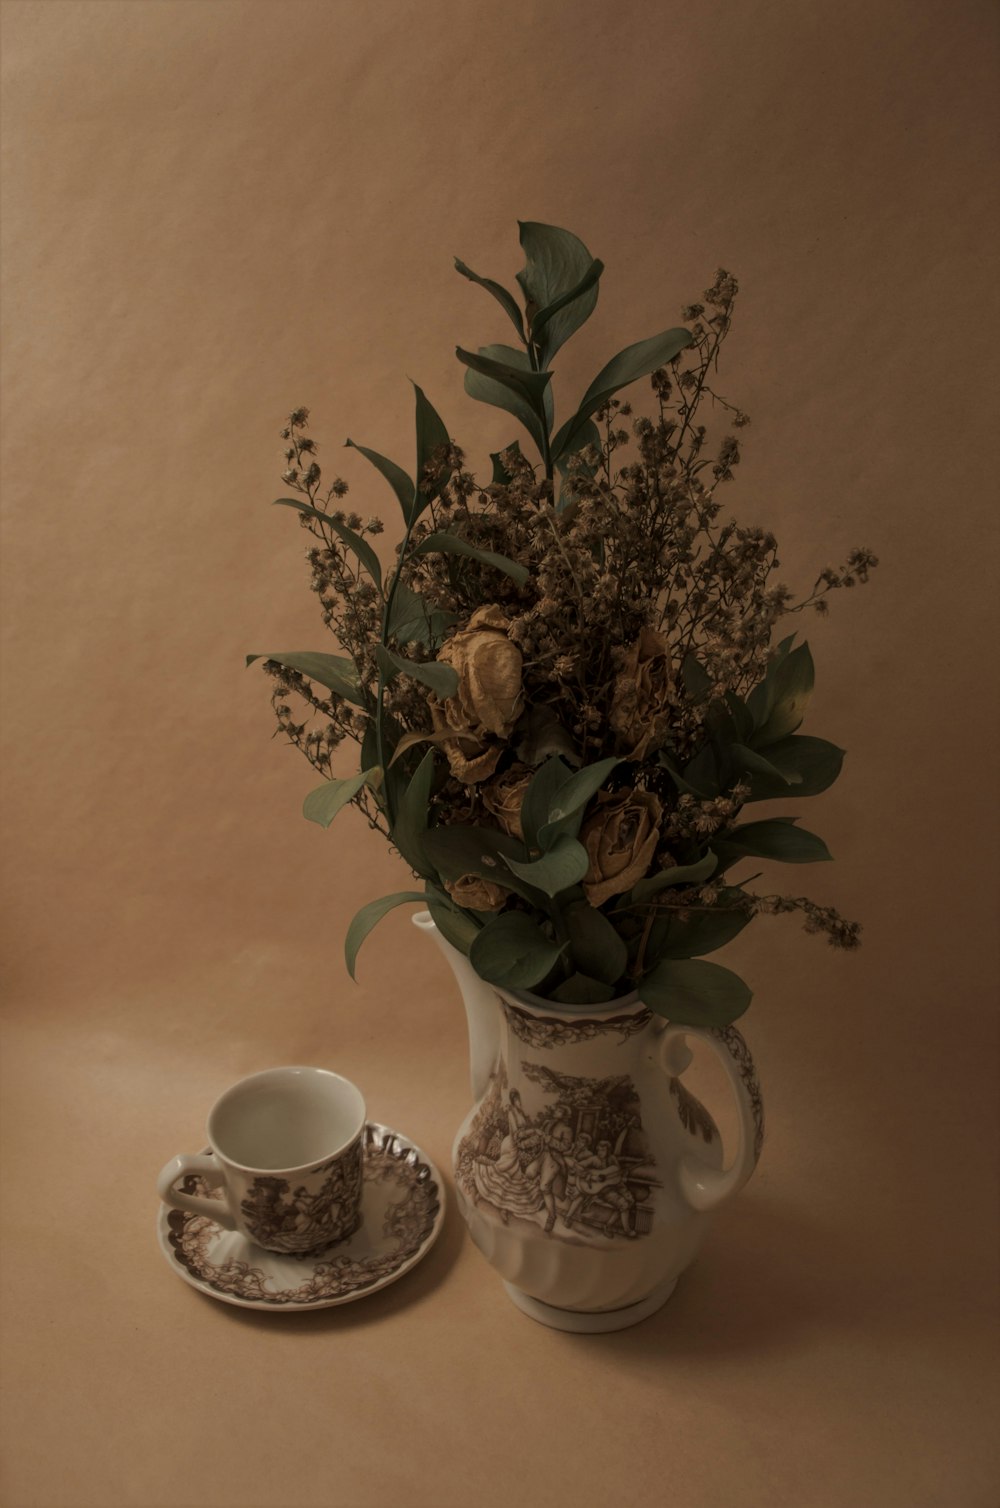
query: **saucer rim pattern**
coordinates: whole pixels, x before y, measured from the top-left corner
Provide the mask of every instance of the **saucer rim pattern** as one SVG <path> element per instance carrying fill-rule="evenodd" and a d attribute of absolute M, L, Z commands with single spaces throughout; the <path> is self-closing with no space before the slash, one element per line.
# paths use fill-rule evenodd
<path fill-rule="evenodd" d="M 373 1252 L 367 1260 L 376 1268 L 366 1282 L 360 1276 L 347 1292 L 322 1293 L 303 1299 L 295 1296 L 309 1286 L 309 1256 L 285 1257 L 244 1242 L 245 1258 L 233 1257 L 216 1271 L 237 1270 L 244 1281 L 253 1281 L 258 1293 L 245 1297 L 205 1275 L 185 1245 L 185 1236 L 213 1225 L 207 1218 L 160 1206 L 157 1229 L 160 1247 L 171 1269 L 189 1285 L 209 1297 L 238 1307 L 270 1312 L 303 1312 L 354 1302 L 393 1283 L 418 1264 L 434 1244 L 442 1228 L 446 1202 L 443 1182 L 435 1165 L 418 1146 L 406 1136 L 379 1122 L 367 1121 L 365 1128 L 365 1170 L 373 1167 L 376 1157 L 383 1160 L 375 1177 L 385 1177 L 397 1168 L 411 1172 L 401 1179 L 412 1196 L 423 1184 L 432 1187 L 431 1199 L 418 1231 L 395 1251 Z M 298 1288 L 282 1289 L 270 1294 L 260 1291 L 268 1280 L 267 1265 L 276 1260 L 294 1260 L 303 1266 L 303 1281 Z M 314 1255 L 311 1265 L 312 1275 L 336 1279 L 349 1261 L 350 1238 L 340 1251 L 336 1246 Z M 404 1204 L 389 1207 L 381 1240 L 399 1239 L 399 1232 L 388 1227 L 392 1217 L 406 1208 Z M 389 1266 L 378 1267 L 380 1260 Z"/>

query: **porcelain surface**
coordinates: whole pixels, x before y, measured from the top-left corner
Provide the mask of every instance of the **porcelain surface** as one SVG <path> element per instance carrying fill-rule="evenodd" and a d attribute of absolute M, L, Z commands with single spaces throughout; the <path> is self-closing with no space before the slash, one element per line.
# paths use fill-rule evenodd
<path fill-rule="evenodd" d="M 241 1307 L 269 1311 L 303 1311 L 351 1302 L 384 1288 L 414 1267 L 433 1245 L 443 1222 L 445 1200 L 442 1180 L 433 1163 L 408 1138 L 384 1126 L 369 1122 L 365 1126 L 361 1226 L 349 1239 L 315 1253 L 286 1255 L 266 1250 L 204 1216 L 162 1206 L 158 1221 L 159 1244 L 173 1272 L 207 1296 Z M 212 1196 L 195 1174 L 186 1178 L 189 1193 Z"/>
<path fill-rule="evenodd" d="M 750 1050 L 735 1026 L 705 1029 L 672 1023 L 651 1012 L 636 994 L 581 1011 L 565 1010 L 549 1001 L 492 987 L 476 975 L 467 959 L 440 935 L 426 912 L 413 918 L 440 946 L 462 987 L 470 1028 L 473 1105 L 458 1131 L 453 1154 L 458 1205 L 473 1240 L 523 1311 L 555 1328 L 597 1332 L 626 1327 L 656 1310 L 668 1298 L 679 1275 L 694 1261 L 712 1212 L 734 1196 L 753 1173 L 764 1141 L 763 1105 Z M 738 1109 L 735 1143 L 727 1160 L 715 1121 L 682 1081 L 695 1043 L 715 1055 Z"/>

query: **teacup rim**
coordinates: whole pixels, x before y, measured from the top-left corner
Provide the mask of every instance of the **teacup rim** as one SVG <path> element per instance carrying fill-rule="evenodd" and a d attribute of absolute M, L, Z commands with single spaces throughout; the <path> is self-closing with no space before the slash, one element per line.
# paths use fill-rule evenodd
<path fill-rule="evenodd" d="M 227 1086 L 217 1098 L 208 1113 L 206 1132 L 211 1152 L 228 1166 L 241 1173 L 253 1176 L 272 1176 L 306 1174 L 321 1166 L 347 1154 L 364 1135 L 367 1124 L 367 1106 L 360 1088 L 351 1080 L 332 1070 L 313 1065 L 287 1064 L 264 1069 L 244 1076 Z M 360 1121 L 355 1130 L 334 1149 L 317 1158 L 287 1167 L 260 1168 L 240 1162 L 221 1149 L 213 1132 L 213 1121 L 225 1101 L 234 1093 L 257 1081 L 288 1074 L 306 1074 L 335 1080 L 353 1090 L 360 1104 Z"/>

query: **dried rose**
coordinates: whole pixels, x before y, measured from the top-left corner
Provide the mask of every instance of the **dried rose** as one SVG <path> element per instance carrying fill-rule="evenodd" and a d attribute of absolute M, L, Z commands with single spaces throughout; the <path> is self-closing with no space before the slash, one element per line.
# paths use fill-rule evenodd
<path fill-rule="evenodd" d="M 662 808 L 658 797 L 650 792 L 632 790 L 616 793 L 601 792 L 596 799 L 596 810 L 583 822 L 580 837 L 591 863 L 582 885 L 591 906 L 598 906 L 611 897 L 626 892 L 644 876 L 653 859 L 660 836 L 659 830 Z"/>
<path fill-rule="evenodd" d="M 437 659 L 454 667 L 460 677 L 456 694 L 442 702 L 432 699 L 429 704 L 435 733 L 454 735 L 441 740 L 454 776 L 469 785 L 493 775 L 503 749 L 496 740 L 508 738 L 523 708 L 521 652 L 508 636 L 509 621 L 499 606 L 489 605 L 474 612 L 466 628 L 458 632 L 441 650 Z"/>
<path fill-rule="evenodd" d="M 470 910 L 494 912 L 500 910 L 511 893 L 490 880 L 473 875 L 466 875 L 453 882 L 444 881 L 445 887 L 456 904 Z"/>
<path fill-rule="evenodd" d="M 661 743 L 667 731 L 670 694 L 673 688 L 668 643 L 662 635 L 649 627 L 643 627 L 638 638 L 625 654 L 615 684 L 610 726 L 617 735 L 616 752 L 630 759 L 643 759 L 650 746 Z"/>
<path fill-rule="evenodd" d="M 527 789 L 533 777 L 533 772 L 525 765 L 517 763 L 506 772 L 492 779 L 482 790 L 483 804 L 497 821 L 505 833 L 520 840 L 523 836 L 520 817 L 521 809 Z"/>
<path fill-rule="evenodd" d="M 432 700 L 429 705 L 435 735 L 447 735 L 438 739 L 448 759 L 451 772 L 459 781 L 470 785 L 489 778 L 495 771 L 503 751 L 503 745 L 477 737 L 470 729 L 458 734 L 440 704 Z"/>

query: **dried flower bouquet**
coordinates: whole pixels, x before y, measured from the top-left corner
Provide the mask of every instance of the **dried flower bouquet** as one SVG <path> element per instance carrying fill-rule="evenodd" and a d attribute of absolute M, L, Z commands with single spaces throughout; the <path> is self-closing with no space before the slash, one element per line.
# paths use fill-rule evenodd
<path fill-rule="evenodd" d="M 838 947 L 855 948 L 860 927 L 804 897 L 757 894 L 737 871 L 758 858 L 796 863 L 830 859 L 825 843 L 788 815 L 741 821 L 744 807 L 757 801 L 817 795 L 837 779 L 844 751 L 799 730 L 814 685 L 810 649 L 792 633 L 773 643 L 776 624 L 807 607 L 824 612 L 829 591 L 866 581 L 876 558 L 859 549 L 797 601 L 774 574 L 779 564 L 774 536 L 726 516 L 720 496 L 738 464 L 746 416 L 713 388 L 720 349 L 731 327 L 738 284 L 726 271 L 683 316 L 687 324 L 627 347 L 602 368 L 569 418 L 555 428 L 551 359 L 594 310 L 603 267 L 569 231 L 531 221 L 521 225 L 523 308 L 507 289 L 456 261 L 457 271 L 492 294 L 513 325 L 519 344 L 457 350 L 469 395 L 508 412 L 527 433 L 537 460 L 514 444 L 492 456 L 492 479 L 478 484 L 426 395 L 417 387 L 415 476 L 373 450 L 356 445 L 397 496 L 404 530 L 392 566 L 385 569 L 371 542 L 383 523 L 341 509 L 345 482 L 324 483 L 305 408 L 292 412 L 283 431 L 289 505 L 310 535 L 312 586 L 340 652 L 264 655 L 279 728 L 326 778 L 305 800 L 305 816 L 326 826 L 351 802 L 390 840 L 423 886 L 369 902 L 350 924 L 346 947 L 349 971 L 369 930 L 395 905 L 419 900 L 484 979 L 570 1007 L 594 1005 L 638 991 L 647 1005 L 681 1023 L 722 1026 L 742 1014 L 752 995 L 742 978 L 704 957 L 730 941 L 759 913 L 794 910 Z M 637 415 L 617 394 L 643 377 L 652 385 L 651 413 Z M 360 744 L 360 767 L 346 778 L 333 775 L 336 751 L 346 738 Z M 729 433 L 713 447 L 701 414 L 706 401 L 727 417 Z"/>

